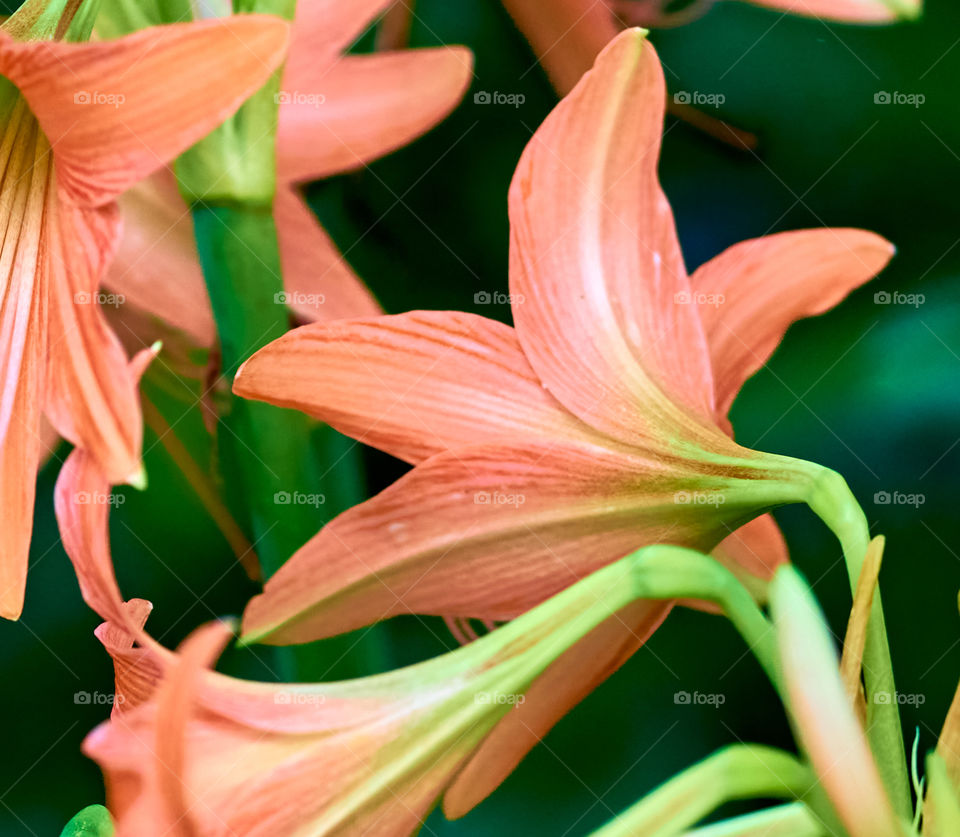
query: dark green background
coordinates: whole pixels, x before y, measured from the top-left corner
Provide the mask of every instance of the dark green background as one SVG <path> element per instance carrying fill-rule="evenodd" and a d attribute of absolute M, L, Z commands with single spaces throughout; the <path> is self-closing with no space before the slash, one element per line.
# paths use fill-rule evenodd
<path fill-rule="evenodd" d="M 695 25 L 654 35 L 671 89 L 725 95 L 719 115 L 760 136 L 758 153 L 736 152 L 669 120 L 661 170 L 690 269 L 731 243 L 775 230 L 824 225 L 865 227 L 886 235 L 900 250 L 891 268 L 834 312 L 794 327 L 769 366 L 749 383 L 733 409 L 738 439 L 747 445 L 814 460 L 843 472 L 863 504 L 874 532 L 889 536 L 882 581 L 900 690 L 925 700 L 903 710 L 907 736 L 918 726 L 923 749 L 932 746 L 960 673 L 960 634 L 956 606 L 960 577 L 960 522 L 955 489 L 960 458 L 960 236 L 955 198 L 960 187 L 960 10 L 949 0 L 931 0 L 921 23 L 876 29 L 830 26 L 725 1 Z M 520 35 L 494 0 L 419 0 L 413 44 L 464 43 L 476 53 L 476 80 L 457 112 L 429 136 L 366 170 L 318 185 L 310 193 L 320 216 L 389 311 L 453 307 L 507 319 L 507 307 L 474 306 L 474 293 L 507 289 L 506 191 L 518 154 L 556 99 Z M 790 744 L 782 714 L 759 670 L 731 629 L 718 618 L 678 610 L 644 651 L 559 725 L 494 797 L 457 824 L 432 817 L 424 834 L 585 834 L 668 776 L 722 744 L 739 740 Z M 56 461 L 41 474 L 26 610 L 20 623 L 0 625 L 4 733 L 0 771 L 0 835 L 53 835 L 78 808 L 103 798 L 99 771 L 78 752 L 82 737 L 109 713 L 105 705 L 75 705 L 75 692 L 111 692 L 111 668 L 92 632 L 98 620 L 84 605 L 57 536 L 51 501 Z M 154 633 L 169 645 L 215 614 L 238 613 L 254 590 L 176 470 L 147 434 L 148 492 L 123 491 L 127 501 L 113 514 L 113 547 L 123 590 L 155 601 Z M 780 512 L 795 561 L 811 581 L 840 633 L 849 598 L 837 544 L 806 510 Z M 434 634 L 411 619 L 389 627 L 397 662 L 441 648 Z M 380 489 L 402 470 L 379 453 L 367 455 L 370 489 Z M 675 706 L 672 695 L 679 690 L 725 694 L 722 708 Z M 475 90 L 524 94 L 521 108 L 473 104 Z M 924 494 L 920 509 L 874 504 L 876 491 Z M 924 294 L 920 307 L 875 304 L 879 290 Z M 878 91 L 924 94 L 922 107 L 874 104 Z M 269 676 L 251 655 L 229 661 L 252 677 Z M 199 415 L 187 420 L 194 446 L 204 442 Z"/>

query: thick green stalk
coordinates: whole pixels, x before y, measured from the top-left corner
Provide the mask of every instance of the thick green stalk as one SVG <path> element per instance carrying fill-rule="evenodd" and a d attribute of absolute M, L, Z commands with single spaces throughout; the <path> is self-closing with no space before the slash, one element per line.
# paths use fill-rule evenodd
<path fill-rule="evenodd" d="M 240 365 L 253 353 L 285 333 L 289 326 L 277 233 L 271 209 L 276 187 L 275 142 L 281 72 L 277 72 L 235 115 L 176 160 L 179 190 L 191 207 L 198 250 L 218 332 L 223 374 L 230 386 Z M 311 445 L 312 423 L 302 414 L 234 397 L 228 395 L 218 428 L 220 464 L 228 494 L 253 543 L 265 578 L 270 576 L 334 514 L 364 499 L 350 491 L 335 491 L 327 474 L 335 462 L 324 457 L 321 463 Z M 343 654 L 342 650 L 319 654 L 315 645 L 288 652 L 297 665 L 286 665 L 285 675 L 328 670 Z M 293 19 L 296 0 L 233 0 L 233 13 L 258 12 Z M 369 639 L 349 655 L 366 659 L 365 668 L 385 668 L 381 630 L 372 630 Z M 358 449 L 350 448 L 337 458 L 335 476 L 340 483 L 353 487 L 349 471 L 361 472 Z"/>
<path fill-rule="evenodd" d="M 908 821 L 912 818 L 909 777 L 894 676 L 879 587 L 875 591 L 867 629 L 863 660 L 863 667 L 867 713 L 866 731 L 884 783 L 897 814 Z M 847 568 L 851 589 L 855 592 L 870 538 L 866 517 L 843 478 L 831 471 L 825 471 L 808 502 L 810 507 L 830 528 L 840 540 Z"/>
<path fill-rule="evenodd" d="M 308 420 L 299 414 L 230 396 L 222 419 L 219 446 L 222 467 L 234 497 L 242 506 L 265 578 L 273 574 L 287 558 L 320 528 L 319 503 L 295 502 L 299 498 L 309 498 L 317 493 L 316 482 L 309 472 L 310 453 Z M 238 368 L 253 352 L 287 332 L 288 318 L 282 295 L 283 288 L 275 227 L 270 209 L 242 204 L 195 206 L 193 213 L 198 249 L 220 339 L 223 375 L 231 383 Z"/>

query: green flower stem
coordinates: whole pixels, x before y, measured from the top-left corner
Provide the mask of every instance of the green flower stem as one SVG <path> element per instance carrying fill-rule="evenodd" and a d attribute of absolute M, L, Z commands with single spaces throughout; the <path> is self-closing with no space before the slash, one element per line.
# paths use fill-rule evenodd
<path fill-rule="evenodd" d="M 277 72 L 237 113 L 176 160 L 178 188 L 192 210 L 197 247 L 218 333 L 223 375 L 230 384 L 242 363 L 253 353 L 289 330 L 289 316 L 285 303 L 279 246 L 272 208 L 276 187 L 275 143 L 281 71 Z M 218 451 L 227 494 L 257 553 L 264 578 L 268 578 L 334 514 L 362 500 L 362 496 L 349 496 L 350 478 L 340 480 L 347 488 L 329 486 L 323 481 L 334 460 L 319 462 L 310 437 L 315 424 L 302 414 L 228 395 L 218 428 Z M 295 675 L 326 670 L 344 654 L 328 645 L 328 653 L 318 653 L 320 643 L 281 653 L 282 675 L 295 680 Z M 296 0 L 232 0 L 233 13 L 257 12 L 293 20 Z M 352 651 L 351 658 L 364 658 L 368 667 L 378 670 L 386 666 L 382 631 L 373 630 L 361 649 Z M 350 471 L 361 473 L 359 448 L 350 447 L 336 460 L 338 476 Z M 336 440 L 324 439 L 327 447 Z"/>
<path fill-rule="evenodd" d="M 774 834 L 778 837 L 830 837 L 829 832 L 817 822 L 805 804 L 798 802 L 793 802 L 788 804 L 777 806 L 761 811 L 729 819 L 724 821 L 685 832 L 685 837 L 769 837 Z"/>
<path fill-rule="evenodd" d="M 318 531 L 320 522 L 314 505 L 283 500 L 317 492 L 307 468 L 310 461 L 309 422 L 300 414 L 230 396 L 222 419 L 219 446 L 224 473 L 248 525 L 266 579 L 305 542 Z M 239 204 L 233 205 L 202 205 L 194 207 L 193 214 L 198 249 L 220 339 L 223 374 L 230 383 L 240 365 L 252 353 L 287 332 L 288 314 L 280 296 L 283 289 L 276 233 L 270 208 Z"/>
<path fill-rule="evenodd" d="M 867 734 L 887 791 L 897 814 L 908 821 L 912 816 L 909 777 L 891 657 L 886 629 L 879 586 L 875 593 L 867 628 L 863 662 L 867 716 Z M 844 480 L 834 472 L 826 470 L 808 501 L 810 507 L 839 538 L 844 553 L 851 589 L 855 592 L 870 538 L 866 517 Z"/>
<path fill-rule="evenodd" d="M 639 834 L 655 837 L 679 834 L 725 803 L 735 800 L 762 797 L 795 799 L 802 797 L 815 782 L 815 778 L 807 766 L 788 753 L 773 748 L 756 745 L 733 745 L 723 749 L 674 777 L 593 834 L 592 837 L 632 837 Z"/>

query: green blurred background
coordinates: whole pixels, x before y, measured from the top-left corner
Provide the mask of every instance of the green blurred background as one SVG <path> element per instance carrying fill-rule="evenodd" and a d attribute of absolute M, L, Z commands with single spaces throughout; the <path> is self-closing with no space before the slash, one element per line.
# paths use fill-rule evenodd
<path fill-rule="evenodd" d="M 723 95 L 715 114 L 759 136 L 757 153 L 734 150 L 669 119 L 661 169 L 690 270 L 734 242 L 777 230 L 825 225 L 866 227 L 887 236 L 900 250 L 891 268 L 831 314 L 794 326 L 769 366 L 749 383 L 733 409 L 738 440 L 749 446 L 814 460 L 844 473 L 864 507 L 874 532 L 889 537 L 882 579 L 900 691 L 920 697 L 902 710 L 908 740 L 918 728 L 922 750 L 932 746 L 960 674 L 960 629 L 956 610 L 960 575 L 960 516 L 955 489 L 960 455 L 960 241 L 956 195 L 960 189 L 960 8 L 950 0 L 929 0 L 922 22 L 886 28 L 835 27 L 726 1 L 693 25 L 652 35 L 665 65 L 670 91 Z M 321 218 L 388 311 L 455 308 L 508 319 L 508 306 L 473 304 L 478 291 L 507 291 L 507 184 L 525 142 L 557 100 L 527 46 L 495 0 L 417 0 L 413 45 L 466 44 L 477 54 L 475 83 L 454 115 L 423 139 L 365 170 L 311 187 L 310 198 Z M 720 618 L 677 610 L 645 650 L 563 721 L 492 798 L 459 823 L 432 816 L 424 834 L 584 835 L 668 776 L 723 744 L 740 740 L 790 745 L 789 733 L 773 693 L 734 632 Z M 81 807 L 104 798 L 100 773 L 78 750 L 85 734 L 110 713 L 98 697 L 112 690 L 112 668 L 92 632 L 99 620 L 83 603 L 58 539 L 51 500 L 58 462 L 41 473 L 26 609 L 21 622 L 0 624 L 4 742 L 0 770 L 0 835 L 53 835 Z M 213 615 L 239 613 L 254 589 L 161 446 L 149 432 L 145 444 L 150 486 L 142 495 L 128 489 L 112 518 L 113 549 L 124 592 L 153 600 L 152 632 L 170 645 Z M 779 513 L 795 560 L 813 585 L 839 633 L 850 598 L 837 544 L 809 512 L 791 508 Z M 453 646 L 440 624 L 407 619 L 386 628 L 394 664 Z M 380 453 L 365 453 L 367 491 L 380 490 L 404 469 Z M 358 479 L 353 471 L 328 477 L 328 505 L 318 511 L 318 526 Z M 253 677 L 270 678 L 271 658 L 233 654 L 226 665 Z M 474 104 L 474 92 L 521 93 L 526 101 L 519 107 Z M 177 427 L 194 450 L 204 451 L 205 432 L 198 412 Z M 680 691 L 723 694 L 722 707 L 676 704 Z M 921 507 L 877 504 L 876 492 L 923 494 Z M 876 103 L 879 92 L 924 95 L 922 106 Z M 924 295 L 921 305 L 876 302 L 880 292 Z M 364 664 L 347 658 L 333 672 L 343 677 Z"/>

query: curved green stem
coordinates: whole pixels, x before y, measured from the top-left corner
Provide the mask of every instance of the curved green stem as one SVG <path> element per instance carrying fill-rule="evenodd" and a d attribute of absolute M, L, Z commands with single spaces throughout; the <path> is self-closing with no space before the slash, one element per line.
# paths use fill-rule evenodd
<path fill-rule="evenodd" d="M 733 800 L 762 797 L 795 799 L 802 797 L 816 780 L 808 767 L 788 753 L 773 748 L 756 745 L 733 745 L 723 749 L 672 778 L 595 833 L 591 837 L 631 837 L 642 834 L 651 837 L 674 835 L 693 825 L 720 806 Z"/>
<path fill-rule="evenodd" d="M 863 659 L 863 666 L 867 712 L 867 735 L 890 798 L 898 815 L 909 820 L 912 814 L 909 777 L 892 664 L 879 586 L 875 592 L 868 624 Z M 844 479 L 833 471 L 826 470 L 815 485 L 808 504 L 836 535 L 841 542 L 851 588 L 855 592 L 870 538 L 866 517 Z"/>

